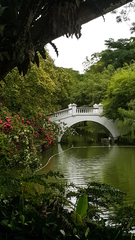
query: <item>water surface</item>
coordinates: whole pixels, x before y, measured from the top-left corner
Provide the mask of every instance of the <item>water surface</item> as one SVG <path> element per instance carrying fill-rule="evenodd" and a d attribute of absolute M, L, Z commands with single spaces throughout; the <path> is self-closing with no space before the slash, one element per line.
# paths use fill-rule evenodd
<path fill-rule="evenodd" d="M 135 199 L 135 146 L 119 146 L 115 144 L 114 146 L 109 145 L 107 146 L 99 145 L 83 146 L 79 144 L 75 144 L 74 146 L 63 145 L 57 144 L 59 145 L 45 153 L 43 161 L 43 165 L 49 160 L 48 164 L 38 173 L 47 173 L 49 170 L 58 171 L 64 175 L 64 179 L 69 183 L 73 182 L 74 183 L 80 186 L 86 186 L 87 183 L 92 181 L 96 181 L 96 182 L 108 184 L 117 189 L 124 191 L 127 195 L 126 199 L 128 203 L 133 203 Z M 64 181 L 62 178 L 60 181 Z"/>

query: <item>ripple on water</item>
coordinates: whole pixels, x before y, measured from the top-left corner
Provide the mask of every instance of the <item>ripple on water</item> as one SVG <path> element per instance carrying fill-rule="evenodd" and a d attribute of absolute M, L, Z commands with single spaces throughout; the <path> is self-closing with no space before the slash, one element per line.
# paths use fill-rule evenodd
<path fill-rule="evenodd" d="M 106 147 L 97 146 L 85 147 L 81 148 L 81 147 L 72 148 L 63 152 L 61 148 L 61 154 L 56 154 L 51 159 L 47 166 L 43 170 L 42 168 L 42 173 L 51 170 L 56 171 L 60 171 L 64 176 L 68 183 L 73 182 L 78 185 L 82 186 L 86 186 L 87 182 L 94 181 L 108 184 L 127 193 L 127 197 L 126 199 L 128 203 L 133 203 L 135 199 L 135 190 L 134 186 L 135 180 L 135 146 L 115 146 L 110 147 L 106 146 Z"/>

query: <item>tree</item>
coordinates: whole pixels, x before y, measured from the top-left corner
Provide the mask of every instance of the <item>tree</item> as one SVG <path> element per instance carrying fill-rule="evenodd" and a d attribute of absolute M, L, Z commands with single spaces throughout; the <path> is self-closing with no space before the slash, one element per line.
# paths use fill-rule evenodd
<path fill-rule="evenodd" d="M 36 112 L 42 112 L 46 114 L 56 111 L 60 109 L 62 100 L 67 98 L 68 94 L 66 89 L 70 82 L 70 78 L 69 74 L 64 71 L 64 69 L 55 67 L 54 62 L 48 54 L 46 56 L 46 61 L 42 58 L 40 54 L 39 55 L 40 67 L 38 68 L 36 64 L 32 64 L 31 68 L 28 72 L 26 76 L 19 75 L 17 68 L 15 68 L 5 77 L 4 81 L 1 81 L 0 96 L 0 100 L 11 112 L 15 112 L 16 114 L 21 113 L 25 116 L 29 117 L 31 115 Z"/>
<path fill-rule="evenodd" d="M 120 107 L 118 110 L 120 117 L 121 118 L 117 119 L 117 124 L 120 130 L 121 137 L 128 140 L 130 142 L 134 142 L 135 138 L 135 101 L 134 99 L 130 101 L 127 105 L 128 105 L 128 109 L 126 110 Z"/>
<path fill-rule="evenodd" d="M 13 0 L 0 0 L 0 78 L 3 79 L 5 75 L 15 67 L 18 67 L 20 73 L 23 72 L 24 76 L 27 72 L 28 68 L 30 68 L 30 62 L 36 61 L 37 65 L 39 64 L 37 52 L 38 51 L 45 57 L 44 45 L 48 43 L 57 38 L 65 34 L 69 37 L 75 34 L 78 39 L 81 35 L 81 25 L 85 23 L 111 11 L 127 3 L 131 2 L 131 0 L 103 0 L 105 1 L 98 0 L 94 1 L 89 0 L 83 1 L 85 0 L 19 0 L 21 1 Z M 56 47 L 54 46 L 55 50 L 57 51 Z"/>
<path fill-rule="evenodd" d="M 124 67 L 117 70 L 112 78 L 107 90 L 106 96 L 106 100 L 103 102 L 104 108 L 104 113 L 107 118 L 116 120 L 117 119 L 121 119 L 121 115 L 119 112 L 119 108 L 121 108 L 127 110 L 128 110 L 128 105 L 132 99 L 135 99 L 135 90 L 134 92 L 135 86 L 135 63 L 134 63 L 130 65 L 127 65 L 127 63 Z"/>
<path fill-rule="evenodd" d="M 109 48 L 108 49 L 102 52 L 101 57 L 101 62 L 104 62 L 104 67 L 107 67 L 109 63 L 113 65 L 115 69 L 122 67 L 123 67 L 124 63 L 130 64 L 132 60 L 135 60 L 135 56 L 134 52 L 135 46 L 135 37 L 131 37 L 130 39 L 119 39 L 116 41 L 113 40 L 115 39 L 110 39 L 105 41 L 105 45 Z"/>
<path fill-rule="evenodd" d="M 79 96 L 78 90 L 79 92 L 79 85 L 82 80 L 83 82 L 83 74 L 80 74 L 79 72 L 72 69 L 64 69 L 70 76 L 71 80 L 70 84 L 67 90 L 68 94 L 68 97 L 65 102 L 65 107 L 67 107 L 69 103 L 74 103 L 78 104 L 78 102 L 76 98 L 75 97 L 77 93 Z"/>
<path fill-rule="evenodd" d="M 104 62 L 102 62 L 102 51 L 101 53 L 97 52 L 98 53 L 95 53 L 91 55 L 91 59 L 90 60 L 87 56 L 86 59 L 83 63 L 85 73 L 86 72 L 90 72 L 88 71 L 95 73 L 95 74 L 97 73 L 101 73 L 104 69 Z"/>
<path fill-rule="evenodd" d="M 131 37 L 130 39 L 118 39 L 117 41 L 113 41 L 115 40 L 111 38 L 109 40 L 105 40 L 105 44 L 107 47 L 107 49 L 99 53 L 96 53 L 92 54 L 91 59 L 86 59 L 86 61 L 84 63 L 85 71 L 89 71 L 90 70 L 94 72 L 102 72 L 110 63 L 115 69 L 120 68 L 122 68 L 124 64 L 125 63 L 129 64 L 135 60 L 135 56 L 134 52 L 135 46 L 135 37 Z M 132 30 L 133 32 L 133 28 L 132 26 Z"/>
<path fill-rule="evenodd" d="M 95 103 L 99 103 L 102 102 L 105 97 L 106 91 L 112 75 L 114 71 L 114 68 L 110 65 L 108 68 L 101 72 L 95 72 L 92 70 L 88 71 L 84 74 L 80 75 L 80 78 L 78 79 L 77 80 L 71 89 L 71 94 L 70 96 L 72 100 L 72 102 L 74 102 L 79 106 L 90 106 L 92 107 Z"/>

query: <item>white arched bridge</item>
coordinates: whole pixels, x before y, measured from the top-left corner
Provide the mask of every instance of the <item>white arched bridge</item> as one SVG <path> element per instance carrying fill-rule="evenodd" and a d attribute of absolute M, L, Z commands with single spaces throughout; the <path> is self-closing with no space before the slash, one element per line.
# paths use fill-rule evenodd
<path fill-rule="evenodd" d="M 73 103 L 74 104 L 69 104 L 67 109 L 61 110 L 50 115 L 49 117 L 50 121 L 52 121 L 58 124 L 64 123 L 67 127 L 70 127 L 75 124 L 81 122 L 86 121 L 90 121 L 98 123 L 102 125 L 106 130 L 107 133 L 108 131 L 108 136 L 112 138 L 110 139 L 116 140 L 119 136 L 120 135 L 119 130 L 117 127 L 116 123 L 111 120 L 106 118 L 107 117 L 102 116 L 103 109 L 102 104 L 94 104 L 93 107 L 77 107 L 77 105 Z M 60 142 L 62 137 L 64 133 L 64 126 L 63 128 L 63 132 L 59 134 L 58 138 L 58 142 Z"/>

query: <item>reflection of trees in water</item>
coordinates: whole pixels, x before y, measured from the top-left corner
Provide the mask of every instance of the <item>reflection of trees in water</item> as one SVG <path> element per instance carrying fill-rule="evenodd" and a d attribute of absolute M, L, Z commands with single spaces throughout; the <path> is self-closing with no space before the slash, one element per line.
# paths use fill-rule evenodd
<path fill-rule="evenodd" d="M 111 150 L 111 148 L 107 147 L 101 147 L 94 146 L 92 147 L 73 147 L 67 151 L 63 151 L 58 157 L 57 161 L 56 159 L 56 163 L 57 163 L 60 170 L 68 180 L 70 183 L 70 181 L 80 185 L 86 185 L 87 182 L 92 181 L 98 180 L 98 181 L 102 182 L 102 165 L 105 157 Z M 60 153 L 62 149 L 60 144 L 59 147 Z"/>
<path fill-rule="evenodd" d="M 135 201 L 135 192 L 134 188 L 135 178 L 135 171 L 134 173 L 135 165 L 135 153 L 134 155 L 135 148 L 133 147 L 129 147 L 123 146 L 125 147 L 114 147 L 114 151 L 111 152 L 112 154 L 110 157 L 109 161 L 106 162 L 103 169 L 103 181 L 106 183 L 127 193 L 127 198 L 134 199 Z M 113 153 L 113 152 L 115 152 L 114 156 Z"/>
<path fill-rule="evenodd" d="M 109 135 L 109 133 L 107 134 L 105 129 L 102 125 L 95 122 L 89 121 L 83 121 L 85 122 L 76 123 L 76 124 L 72 126 L 78 134 L 79 135 L 71 136 L 69 139 L 72 143 L 76 145 L 80 144 L 80 146 L 89 145 L 87 144 L 91 145 L 91 143 L 99 143 L 101 142 L 101 138 L 110 136 Z M 63 136 L 62 140 L 64 141 L 66 138 L 66 136 Z"/>
<path fill-rule="evenodd" d="M 84 185 L 88 182 L 94 181 L 108 184 L 127 193 L 130 201 L 135 199 L 135 195 L 134 186 L 135 179 L 134 168 L 135 170 L 134 152 L 135 148 L 128 146 L 121 147 L 116 145 L 110 146 L 94 146 L 80 147 L 80 142 L 78 147 L 76 147 L 71 145 L 61 144 L 63 145 L 59 144 L 56 152 L 61 152 L 53 158 L 52 158 L 48 166 L 48 170 L 59 171 L 64 175 L 65 179 L 69 182 L 73 182 L 79 185 Z M 63 179 L 58 180 L 63 182 Z"/>

